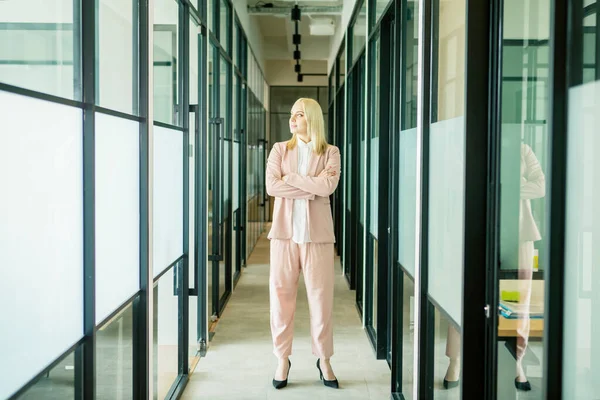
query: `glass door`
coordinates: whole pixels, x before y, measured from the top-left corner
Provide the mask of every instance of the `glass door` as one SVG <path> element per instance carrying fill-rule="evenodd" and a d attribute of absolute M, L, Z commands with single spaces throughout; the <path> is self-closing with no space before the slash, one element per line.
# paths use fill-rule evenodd
<path fill-rule="evenodd" d="M 232 223 L 232 260 L 235 266 L 233 278 L 234 286 L 240 276 L 241 268 L 241 253 L 242 211 L 240 205 L 244 203 L 240 197 L 242 192 L 241 179 L 242 175 L 241 166 L 241 152 L 243 148 L 241 141 L 241 124 L 240 117 L 241 109 L 240 105 L 241 91 L 241 80 L 239 76 L 235 76 L 235 86 L 233 92 L 233 110 L 232 114 L 233 130 L 232 146 L 233 150 L 232 157 Z"/>
<path fill-rule="evenodd" d="M 547 387 L 547 393 L 552 393 L 553 387 L 562 387 L 562 399 L 596 398 L 600 392 L 600 341 L 600 274 L 599 243 L 600 213 L 596 205 L 600 195 L 600 143 L 598 136 L 600 101 L 600 25 L 598 21 L 599 4 L 596 0 L 580 1 L 569 4 L 572 36 L 568 40 L 570 49 L 575 49 L 569 55 L 568 64 L 571 75 L 568 85 L 567 97 L 569 104 L 566 117 L 568 121 L 566 140 L 566 167 L 565 232 L 564 264 L 554 265 L 564 270 L 564 302 L 561 308 L 557 307 L 546 312 L 547 316 L 563 313 L 562 336 L 549 329 L 546 339 L 549 343 L 556 343 L 562 339 L 561 349 L 557 351 L 562 353 L 561 382 L 551 382 Z M 548 292 L 552 291 L 552 298 L 558 297 L 555 292 L 562 279 L 551 278 Z M 559 147 L 557 143 L 559 137 L 553 132 L 553 146 Z M 555 3 L 553 13 L 560 16 L 559 5 Z M 550 381 L 551 371 L 547 371 L 546 381 Z M 550 185 L 550 190 L 555 182 L 555 177 Z M 559 218 L 553 213 L 554 222 Z M 555 252 L 554 245 L 548 244 Z"/>
<path fill-rule="evenodd" d="M 369 178 L 365 183 L 368 195 L 367 204 L 367 227 L 367 255 L 366 262 L 367 272 L 366 277 L 367 281 L 366 290 L 366 327 L 369 338 L 373 346 L 377 345 L 378 330 L 377 329 L 378 317 L 377 313 L 379 304 L 377 300 L 379 286 L 377 277 L 380 265 L 378 256 L 379 243 L 378 221 L 379 213 L 379 183 L 380 179 L 379 168 L 379 155 L 381 135 L 380 126 L 381 105 L 379 99 L 381 73 L 381 38 L 379 33 L 370 44 L 370 53 L 369 94 L 369 112 L 368 117 L 369 121 L 368 146 L 368 174 Z"/>
<path fill-rule="evenodd" d="M 549 73 L 550 2 L 505 2 L 499 30 L 502 34 L 501 53 L 500 99 L 497 110 L 500 122 L 496 142 L 497 173 L 501 188 L 496 198 L 499 232 L 495 240 L 497 260 L 497 269 L 493 278 L 495 301 L 499 306 L 497 321 L 495 377 L 498 399 L 517 399 L 526 391 L 528 399 L 543 399 L 544 363 L 544 316 L 546 267 L 548 262 L 544 257 L 548 233 L 546 187 L 546 175 L 550 173 L 548 137 Z"/>
<path fill-rule="evenodd" d="M 346 151 L 345 132 L 344 128 L 345 124 L 345 86 L 342 84 L 336 95 L 335 102 L 335 130 L 337 139 L 335 144 L 339 147 L 342 157 L 343 162 L 342 166 L 346 165 L 349 159 L 349 155 Z M 341 178 L 340 183 L 341 186 L 335 193 L 336 220 L 334 221 L 336 225 L 337 253 L 340 257 L 342 261 L 342 265 L 345 265 L 344 252 L 345 247 L 342 239 L 344 236 L 344 218 L 345 214 L 344 203 L 344 195 L 346 192 L 347 180 Z"/>
<path fill-rule="evenodd" d="M 211 50 L 212 56 L 211 65 L 212 71 L 210 79 L 212 84 L 209 91 L 210 112 L 209 129 L 209 182 L 210 189 L 209 212 L 211 216 L 210 227 L 210 252 L 209 259 L 211 263 L 210 274 L 210 286 L 212 306 L 211 322 L 215 322 L 220 315 L 231 292 L 232 284 L 232 256 L 231 252 L 232 230 L 232 181 L 232 170 L 231 166 L 233 149 L 230 125 L 230 99 L 227 98 L 230 86 L 230 65 L 225 58 L 221 55 L 219 47 L 213 46 Z"/>
<path fill-rule="evenodd" d="M 416 260 L 418 255 L 415 248 L 417 241 L 417 225 L 421 219 L 417 217 L 417 195 L 420 184 L 417 174 L 419 168 L 417 154 L 418 128 L 422 128 L 422 123 L 418 122 L 417 110 L 419 101 L 418 78 L 420 71 L 418 52 L 419 41 L 423 42 L 419 32 L 420 9 L 422 0 L 403 0 L 401 4 L 402 21 L 407 21 L 400 27 L 402 34 L 400 65 L 400 92 L 397 96 L 399 106 L 396 112 L 400 113 L 394 125 L 394 131 L 400 134 L 393 134 L 393 164 L 390 185 L 394 187 L 394 213 L 393 218 L 396 228 L 392 252 L 393 266 L 393 280 L 394 290 L 392 298 L 392 342 L 391 349 L 393 392 L 400 394 L 407 400 L 414 399 L 414 355 L 416 342 L 414 306 L 416 301 L 415 283 Z"/>
<path fill-rule="evenodd" d="M 367 235 L 366 258 L 366 279 L 365 324 L 368 335 L 378 359 L 389 359 L 390 344 L 388 340 L 391 316 L 387 313 L 390 304 L 388 295 L 391 291 L 391 275 L 389 247 L 391 231 L 390 214 L 390 197 L 392 193 L 389 179 L 390 171 L 390 133 L 393 110 L 393 91 L 389 90 L 382 91 L 380 87 L 393 87 L 392 76 L 392 54 L 394 54 L 393 25 L 394 10 L 390 8 L 381 21 L 378 31 L 369 44 L 370 48 L 369 99 L 367 150 L 367 161 L 368 171 L 365 183 L 367 195 L 366 231 Z"/>
<path fill-rule="evenodd" d="M 206 238 L 207 208 L 213 204 L 208 201 L 206 186 L 207 173 L 206 169 L 207 161 L 206 110 L 202 104 L 206 104 L 205 90 L 206 84 L 205 72 L 206 68 L 202 60 L 206 50 L 206 37 L 202 35 L 200 27 L 192 15 L 190 21 L 189 44 L 189 162 L 189 260 L 189 350 L 190 362 L 194 362 L 196 357 L 205 355 L 208 341 L 207 300 L 206 262 L 207 248 Z"/>
<path fill-rule="evenodd" d="M 355 147 L 355 162 L 354 167 L 357 172 L 355 179 L 355 200 L 354 209 L 355 231 L 353 247 L 355 255 L 354 259 L 356 266 L 355 270 L 356 276 L 356 304 L 362 315 L 364 312 L 364 292 L 363 288 L 364 274 L 364 239 L 366 223 L 366 209 L 363 207 L 364 201 L 363 197 L 365 192 L 365 168 L 366 162 L 365 158 L 366 140 L 364 123 L 365 119 L 365 82 L 365 53 L 364 51 L 355 65 L 353 73 L 354 77 L 354 90 L 355 96 L 354 101 L 356 113 L 354 119 L 353 131 Z"/>
<path fill-rule="evenodd" d="M 221 151 L 220 166 L 222 172 L 221 181 L 222 196 L 221 197 L 222 205 L 220 227 L 223 260 L 220 261 L 219 270 L 219 317 L 232 290 L 232 262 L 233 258 L 232 249 L 233 219 L 232 204 L 232 171 L 233 145 L 231 117 L 231 65 L 221 53 L 220 57 L 219 83 L 219 116 L 222 126 L 219 139 Z"/>
<path fill-rule="evenodd" d="M 427 186 L 428 199 L 423 201 L 423 208 L 427 207 L 428 221 L 422 223 L 422 229 L 427 231 L 426 253 L 427 259 L 422 268 L 427 270 L 426 303 L 421 305 L 422 315 L 426 315 L 431 328 L 426 330 L 426 342 L 431 352 L 425 362 L 434 366 L 432 374 L 430 370 L 427 377 L 427 399 L 461 399 L 461 373 L 463 318 L 463 288 L 465 192 L 465 147 L 466 139 L 465 116 L 465 72 L 467 0 L 434 0 L 432 7 L 432 59 L 429 125 L 428 161 L 423 168 L 427 168 L 428 182 L 423 182 L 422 186 Z"/>
<path fill-rule="evenodd" d="M 345 220 L 344 227 L 344 238 L 345 242 L 344 249 L 344 270 L 346 279 L 351 289 L 356 289 L 356 273 L 355 275 L 356 260 L 354 256 L 354 246 L 353 239 L 355 232 L 352 210 L 354 197 L 354 170 L 355 150 L 353 130 L 353 119 L 354 113 L 350 113 L 347 116 L 348 131 L 346 137 L 346 166 L 345 205 L 344 216 Z M 348 103 L 351 107 L 355 94 L 351 91 L 354 71 L 350 71 L 348 82 L 349 87 L 348 94 Z"/>

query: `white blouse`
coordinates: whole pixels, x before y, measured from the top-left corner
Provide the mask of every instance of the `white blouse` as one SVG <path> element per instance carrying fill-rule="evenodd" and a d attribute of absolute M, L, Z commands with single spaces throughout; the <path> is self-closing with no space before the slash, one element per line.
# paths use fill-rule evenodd
<path fill-rule="evenodd" d="M 293 231 L 292 240 L 296 243 L 301 244 L 311 242 L 311 241 L 307 224 L 308 204 L 306 199 L 295 199 L 293 209 Z M 305 143 L 299 137 L 297 141 L 298 155 L 298 175 L 307 176 L 309 164 L 313 148 L 313 142 Z"/>

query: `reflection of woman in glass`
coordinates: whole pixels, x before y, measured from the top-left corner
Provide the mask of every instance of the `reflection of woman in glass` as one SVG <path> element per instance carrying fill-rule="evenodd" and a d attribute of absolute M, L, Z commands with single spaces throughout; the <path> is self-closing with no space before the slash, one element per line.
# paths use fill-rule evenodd
<path fill-rule="evenodd" d="M 539 162 L 529 145 L 521 144 L 521 171 L 519 229 L 519 270 L 518 277 L 519 281 L 520 301 L 527 309 L 531 298 L 531 283 L 533 270 L 534 250 L 534 241 L 541 240 L 541 236 L 533 217 L 530 200 L 545 197 L 545 177 Z M 530 319 L 528 313 L 523 318 L 519 320 L 517 331 L 517 356 L 516 371 L 517 375 L 515 382 L 517 389 L 526 390 L 532 390 L 522 367 L 522 360 L 527 346 L 530 328 Z"/>
<path fill-rule="evenodd" d="M 519 302 L 523 308 L 528 309 L 530 305 L 534 254 L 534 242 L 542 239 L 534 219 L 530 200 L 545 197 L 545 177 L 539 162 L 529 145 L 521 144 L 520 172 L 519 239 L 518 266 L 519 291 L 520 293 Z M 531 391 L 531 386 L 527 379 L 522 366 L 522 361 L 527 347 L 530 328 L 530 319 L 528 314 L 518 320 L 517 329 L 517 352 L 515 385 L 517 389 Z M 444 381 L 444 388 L 457 387 L 460 373 L 460 335 L 454 327 L 450 325 L 448 331 L 446 354 L 451 360 Z"/>
<path fill-rule="evenodd" d="M 333 338 L 334 250 L 335 239 L 329 197 L 338 185 L 340 173 L 340 154 L 337 147 L 328 145 L 325 136 L 323 115 L 319 103 L 311 99 L 299 99 L 291 109 L 290 126 L 293 137 L 289 141 L 275 144 L 269 157 L 266 173 L 266 186 L 268 194 L 275 197 L 272 228 L 268 236 L 270 240 L 270 294 L 271 328 L 275 355 L 280 361 L 272 384 L 278 389 L 285 387 L 291 364 L 289 357 L 292 351 L 293 329 L 299 273 L 303 273 L 309 305 L 313 354 L 318 358 L 316 365 L 325 386 L 337 388 L 338 382 L 331 367 L 329 359 L 333 354 Z"/>

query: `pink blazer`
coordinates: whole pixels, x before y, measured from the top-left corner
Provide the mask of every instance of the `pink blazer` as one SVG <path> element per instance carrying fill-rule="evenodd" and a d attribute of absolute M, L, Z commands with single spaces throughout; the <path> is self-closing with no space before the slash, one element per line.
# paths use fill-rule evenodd
<path fill-rule="evenodd" d="M 287 150 L 287 142 L 279 142 L 274 145 L 269 156 L 266 171 L 266 190 L 269 195 L 275 197 L 272 227 L 268 236 L 269 239 L 282 239 L 291 240 L 293 231 L 293 205 L 294 199 L 307 199 L 308 209 L 308 227 L 311 241 L 317 243 L 335 243 L 334 229 L 330 206 L 330 195 L 336 190 L 340 178 L 341 162 L 339 149 L 335 146 L 328 146 L 326 153 L 320 156 L 312 153 L 306 177 L 298 174 L 298 154 L 297 147 L 292 150 Z M 334 177 L 317 177 L 327 165 L 337 172 Z M 282 181 L 283 176 L 288 176 L 287 182 Z"/>

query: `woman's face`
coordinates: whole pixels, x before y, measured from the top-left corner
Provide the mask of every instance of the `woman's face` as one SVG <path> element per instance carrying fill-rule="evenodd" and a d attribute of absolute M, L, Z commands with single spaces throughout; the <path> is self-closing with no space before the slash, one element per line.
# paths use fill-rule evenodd
<path fill-rule="evenodd" d="M 307 123 L 304 110 L 303 104 L 300 102 L 296 102 L 291 110 L 291 114 L 289 122 L 290 128 L 291 133 L 295 134 L 306 135 L 307 133 Z"/>

